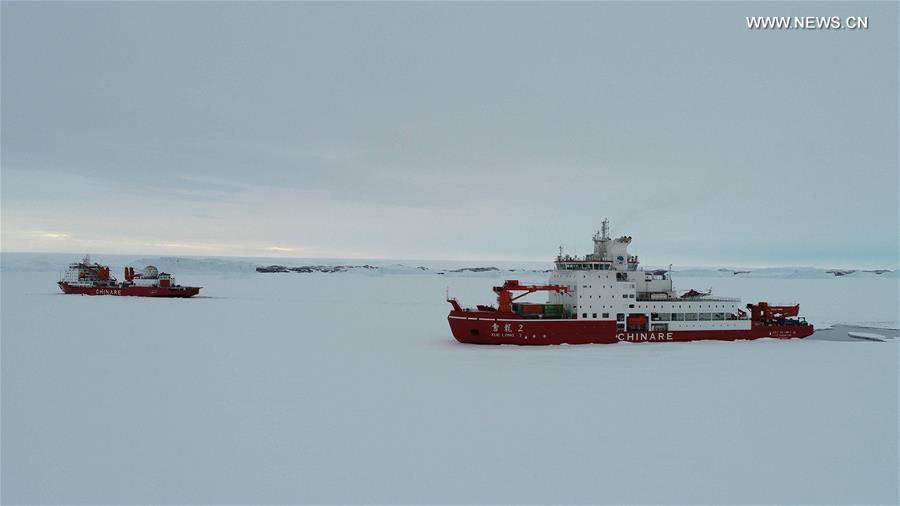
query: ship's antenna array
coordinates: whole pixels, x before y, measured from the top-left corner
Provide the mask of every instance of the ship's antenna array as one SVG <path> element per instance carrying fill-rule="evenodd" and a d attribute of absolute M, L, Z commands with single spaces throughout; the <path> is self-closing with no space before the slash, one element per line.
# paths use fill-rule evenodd
<path fill-rule="evenodd" d="M 601 234 L 601 239 L 604 240 L 609 240 L 609 222 L 608 218 L 604 218 L 602 221 Z"/>

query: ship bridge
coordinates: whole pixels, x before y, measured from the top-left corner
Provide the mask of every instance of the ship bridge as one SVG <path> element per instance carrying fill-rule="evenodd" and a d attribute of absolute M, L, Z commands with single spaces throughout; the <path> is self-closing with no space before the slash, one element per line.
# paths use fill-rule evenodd
<path fill-rule="evenodd" d="M 603 219 L 601 230 L 595 233 L 593 238 L 594 246 L 593 253 L 585 255 L 583 257 L 564 255 L 561 248 L 555 263 L 557 270 L 599 270 L 636 271 L 639 264 L 638 256 L 629 254 L 627 249 L 632 240 L 631 236 L 622 236 L 612 240 L 609 235 L 609 220 Z"/>

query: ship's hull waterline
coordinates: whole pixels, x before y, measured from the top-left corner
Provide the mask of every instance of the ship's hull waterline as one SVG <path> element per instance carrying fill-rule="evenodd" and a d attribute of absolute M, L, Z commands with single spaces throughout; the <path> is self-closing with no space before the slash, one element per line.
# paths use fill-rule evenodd
<path fill-rule="evenodd" d="M 525 319 L 516 314 L 503 315 L 487 312 L 477 314 L 473 311 L 453 312 L 447 317 L 454 338 L 461 343 L 475 344 L 550 345 L 573 344 L 610 344 L 622 342 L 685 342 L 703 340 L 734 341 L 767 338 L 787 339 L 808 337 L 814 330 L 813 325 L 757 325 L 747 329 L 672 330 L 668 331 L 617 331 L 616 322 L 569 319 Z"/>
<path fill-rule="evenodd" d="M 132 285 L 123 287 L 117 286 L 74 286 L 60 281 L 58 285 L 63 292 L 67 294 L 124 296 L 152 297 L 169 298 L 187 298 L 192 297 L 198 294 L 201 287 L 160 287 L 156 286 L 152 287 L 136 286 Z"/>

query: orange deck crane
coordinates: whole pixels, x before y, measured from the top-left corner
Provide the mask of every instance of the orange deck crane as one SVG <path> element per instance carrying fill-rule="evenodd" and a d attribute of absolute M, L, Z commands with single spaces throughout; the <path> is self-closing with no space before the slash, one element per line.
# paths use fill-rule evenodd
<path fill-rule="evenodd" d="M 499 312 L 509 313 L 512 312 L 512 302 L 517 300 L 529 294 L 539 291 L 554 291 L 558 293 L 568 293 L 568 288 L 561 285 L 521 285 L 518 280 L 506 280 L 502 286 L 497 286 L 493 287 L 493 291 L 498 294 L 498 308 Z M 517 291 L 525 292 L 513 297 L 512 292 L 519 292 Z"/>

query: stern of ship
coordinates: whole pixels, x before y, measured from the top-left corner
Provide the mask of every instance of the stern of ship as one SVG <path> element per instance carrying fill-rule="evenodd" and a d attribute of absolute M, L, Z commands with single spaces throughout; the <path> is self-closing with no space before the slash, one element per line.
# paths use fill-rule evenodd
<path fill-rule="evenodd" d="M 813 325 L 806 322 L 804 317 L 799 316 L 799 304 L 775 306 L 765 302 L 759 302 L 755 304 L 748 304 L 747 307 L 751 313 L 752 330 L 754 338 L 766 337 L 783 339 L 804 338 L 813 334 L 815 330 Z"/>

